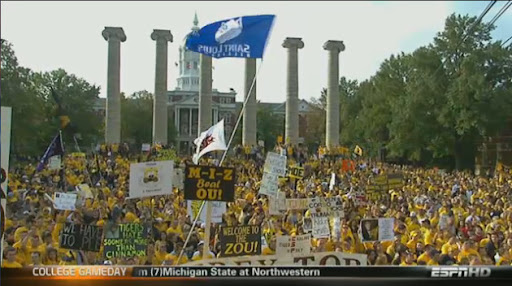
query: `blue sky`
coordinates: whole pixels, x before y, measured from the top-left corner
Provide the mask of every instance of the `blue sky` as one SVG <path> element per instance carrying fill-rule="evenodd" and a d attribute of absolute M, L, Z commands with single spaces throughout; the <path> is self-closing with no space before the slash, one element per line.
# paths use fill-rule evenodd
<path fill-rule="evenodd" d="M 364 80 L 375 74 L 383 60 L 402 51 L 411 52 L 421 46 L 429 44 L 437 33 L 443 29 L 446 17 L 452 13 L 469 14 L 477 17 L 490 1 L 460 1 L 456 2 L 436 1 L 352 1 L 276 2 L 268 1 L 256 2 L 234 1 L 180 2 L 176 1 L 164 2 L 137 1 L 39 2 L 2 2 L 0 12 L 1 36 L 12 43 L 20 64 L 36 71 L 47 71 L 62 68 L 101 87 L 101 96 L 105 97 L 107 74 L 107 44 L 100 34 L 105 26 L 119 26 L 124 28 L 127 38 L 121 47 L 121 90 L 128 94 L 141 90 L 154 91 L 155 42 L 149 38 L 153 29 L 171 29 L 175 41 L 169 45 L 168 89 L 174 89 L 179 72 L 174 65 L 178 57 L 178 47 L 191 28 L 194 12 L 198 14 L 200 26 L 219 20 L 243 15 L 266 14 L 276 14 L 276 22 L 269 41 L 257 85 L 257 98 L 266 102 L 284 102 L 286 97 L 286 50 L 280 46 L 286 37 L 302 37 L 306 47 L 299 51 L 299 97 L 306 99 L 319 96 L 321 89 L 327 85 L 327 52 L 321 48 L 326 40 L 343 40 L 347 49 L 340 54 L 340 75 L 351 79 Z M 243 59 L 222 59 L 213 61 L 214 88 L 225 92 L 231 87 L 238 91 L 237 100 L 243 99 Z M 512 8 L 498 20 L 494 38 L 505 40 L 512 35 Z M 499 1 L 483 20 L 488 22 L 507 1 Z"/>

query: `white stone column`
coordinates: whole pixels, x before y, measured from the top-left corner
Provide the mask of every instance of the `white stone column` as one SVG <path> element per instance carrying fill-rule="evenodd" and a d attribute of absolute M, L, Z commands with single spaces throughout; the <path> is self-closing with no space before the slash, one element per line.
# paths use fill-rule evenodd
<path fill-rule="evenodd" d="M 178 134 L 182 135 L 180 134 L 180 124 L 179 120 L 180 122 L 179 115 L 179 108 L 175 107 L 175 111 L 174 109 L 175 114 L 174 115 L 175 119 L 174 123 L 176 128 L 177 131 L 178 129 Z"/>
<path fill-rule="evenodd" d="M 244 92 L 244 100 L 248 97 L 247 103 L 243 115 L 243 120 L 242 143 L 245 146 L 249 146 L 256 145 L 256 139 L 257 121 L 256 117 L 257 113 L 256 85 L 255 81 L 250 94 L 249 93 L 256 74 L 256 59 L 252 58 L 246 58 L 245 61 L 245 69 Z"/>
<path fill-rule="evenodd" d="M 121 142 L 121 110 L 120 87 L 120 43 L 126 41 L 126 36 L 123 29 L 120 27 L 105 27 L 101 34 L 108 43 L 108 61 L 107 84 L 106 116 L 105 127 L 105 142 L 109 144 Z"/>
<path fill-rule="evenodd" d="M 328 40 L 323 46 L 324 49 L 328 51 L 328 82 L 326 116 L 326 147 L 329 149 L 339 146 L 340 132 L 340 105 L 339 82 L 339 53 L 345 50 L 345 47 L 342 41 L 334 41 Z"/>
<path fill-rule="evenodd" d="M 193 136 L 192 130 L 193 116 L 193 112 L 192 108 L 190 108 L 188 109 L 189 113 L 189 122 L 188 120 L 189 126 L 189 136 Z"/>
<path fill-rule="evenodd" d="M 287 70 L 287 93 L 285 123 L 285 144 L 289 140 L 290 144 L 294 145 L 298 143 L 299 131 L 299 117 L 298 110 L 299 106 L 298 89 L 298 49 L 303 49 L 304 44 L 301 38 L 293 38 L 287 37 L 281 46 L 288 49 Z"/>
<path fill-rule="evenodd" d="M 168 103 L 167 96 L 167 85 L 168 63 L 168 42 L 173 42 L 173 37 L 170 30 L 160 30 L 154 29 L 151 35 L 152 40 L 156 41 L 156 53 L 155 76 L 155 86 L 153 112 L 153 143 L 168 144 L 168 126 L 167 103 Z"/>
<path fill-rule="evenodd" d="M 212 126 L 212 62 L 212 58 L 201 54 L 200 57 L 200 75 L 199 98 L 198 123 L 198 137 L 201 132 L 205 131 Z"/>

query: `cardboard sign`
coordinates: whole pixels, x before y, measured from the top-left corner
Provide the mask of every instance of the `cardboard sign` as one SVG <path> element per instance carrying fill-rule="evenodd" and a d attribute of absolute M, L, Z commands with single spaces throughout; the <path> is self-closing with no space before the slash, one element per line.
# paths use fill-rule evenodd
<path fill-rule="evenodd" d="M 258 146 L 263 147 L 264 147 L 265 142 L 263 141 L 265 140 L 258 140 Z"/>
<path fill-rule="evenodd" d="M 184 181 L 185 179 L 184 174 L 184 170 L 180 168 L 175 168 L 174 171 L 173 182 L 173 186 L 174 188 L 178 188 L 179 190 L 183 190 L 184 188 Z"/>
<path fill-rule="evenodd" d="M 396 173 L 397 174 L 380 175 L 374 178 L 372 184 L 367 187 L 368 192 L 369 191 L 375 191 L 386 192 L 392 189 L 398 189 L 403 187 L 404 183 L 404 179 L 402 174 Z"/>
<path fill-rule="evenodd" d="M 278 182 L 278 176 L 277 174 L 269 173 L 264 173 L 263 176 L 259 191 L 259 194 L 263 194 L 272 197 L 276 197 L 279 189 Z"/>
<path fill-rule="evenodd" d="M 385 241 L 394 239 L 394 232 L 393 228 L 394 224 L 394 218 L 376 218 L 372 219 L 365 219 L 361 220 L 360 229 L 361 238 L 363 242 Z"/>
<path fill-rule="evenodd" d="M 292 236 L 277 236 L 276 241 L 276 255 L 281 256 L 281 255 L 302 254 L 309 254 L 311 251 L 311 234 L 305 234 L 304 235 Z"/>
<path fill-rule="evenodd" d="M 212 215 L 211 219 L 213 223 L 221 223 L 223 215 L 227 211 L 227 207 L 225 202 L 212 202 Z M 193 201 L 187 200 L 187 213 L 190 217 L 193 222 L 198 213 L 202 203 L 202 201 Z M 198 220 L 198 221 L 205 222 L 206 220 L 206 206 L 205 204 Z"/>
<path fill-rule="evenodd" d="M 159 161 L 157 162 L 151 162 L 135 163 L 130 165 L 129 192 L 129 198 L 139 198 L 163 195 L 170 195 L 173 189 L 174 163 L 173 161 Z"/>
<path fill-rule="evenodd" d="M 144 152 L 149 152 L 151 148 L 151 145 L 147 143 L 143 143 L 145 144 L 142 144 L 141 151 Z"/>
<path fill-rule="evenodd" d="M 105 227 L 104 254 L 107 259 L 118 257 L 138 257 L 146 255 L 147 243 L 147 230 L 140 224 L 120 224 L 108 223 Z"/>
<path fill-rule="evenodd" d="M 286 209 L 289 210 L 303 210 L 308 208 L 309 199 L 304 198 L 302 199 L 286 199 Z"/>
<path fill-rule="evenodd" d="M 264 172 L 275 174 L 281 176 L 285 176 L 286 174 L 286 164 L 287 160 L 286 156 L 283 156 L 279 154 L 271 152 L 270 151 L 267 155 L 264 167 Z"/>
<path fill-rule="evenodd" d="M 304 176 L 304 168 L 302 167 L 296 166 L 292 166 L 289 168 L 288 177 L 298 179 L 302 179 Z"/>
<path fill-rule="evenodd" d="M 77 195 L 78 194 L 70 193 L 66 193 L 56 192 L 54 196 L 54 208 L 58 210 L 67 210 L 74 211 L 76 207 Z"/>
<path fill-rule="evenodd" d="M 292 255 L 268 255 L 244 257 L 218 258 L 206 260 L 202 260 L 186 263 L 185 266 L 224 266 L 222 265 L 231 266 L 298 266 L 302 267 L 307 266 L 348 266 L 352 265 L 359 266 L 367 266 L 367 254 L 354 254 L 339 252 L 321 252 L 319 253 L 312 253 L 309 255 L 298 254 Z"/>
<path fill-rule="evenodd" d="M 305 218 L 307 217 L 303 217 L 303 228 L 304 232 L 308 233 L 312 232 L 312 221 L 311 217 Z"/>
<path fill-rule="evenodd" d="M 49 170 L 57 170 L 61 169 L 61 157 L 60 155 L 56 155 L 51 157 L 50 157 L 48 162 L 49 166 Z"/>
<path fill-rule="evenodd" d="M 99 253 L 102 241 L 103 229 L 97 226 L 93 225 L 74 224 L 66 222 L 63 230 L 60 236 L 60 248 L 78 250 L 90 251 Z"/>
<path fill-rule="evenodd" d="M 186 167 L 185 176 L 185 199 L 190 200 L 224 201 L 229 202 L 234 202 L 234 194 L 236 178 L 234 168 L 228 168 L 207 166 L 190 165 Z"/>
<path fill-rule="evenodd" d="M 221 245 L 221 249 L 220 256 L 223 257 L 239 256 L 252 255 L 261 255 L 261 227 L 256 225 L 247 225 L 249 226 L 222 227 L 219 235 Z"/>
<path fill-rule="evenodd" d="M 286 211 L 286 196 L 285 192 L 278 191 L 276 197 L 269 197 L 269 214 L 272 215 L 280 215 L 282 211 Z"/>
<path fill-rule="evenodd" d="M 318 214 L 311 214 L 312 220 L 312 234 L 314 238 L 327 238 L 330 236 L 329 219 L 328 214 L 316 213 Z"/>
<path fill-rule="evenodd" d="M 308 207 L 312 213 L 318 213 L 316 212 L 327 213 L 331 217 L 340 217 L 338 218 L 344 217 L 344 211 L 343 200 L 339 197 L 333 197 L 329 198 L 321 197 L 317 197 L 308 199 Z"/>

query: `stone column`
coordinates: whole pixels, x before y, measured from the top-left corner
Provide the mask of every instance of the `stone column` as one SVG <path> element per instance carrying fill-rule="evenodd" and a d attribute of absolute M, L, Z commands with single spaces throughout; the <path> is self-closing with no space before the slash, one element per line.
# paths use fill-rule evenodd
<path fill-rule="evenodd" d="M 294 145 L 298 143 L 299 130 L 298 125 L 299 120 L 298 109 L 299 105 L 298 92 L 298 49 L 303 49 L 304 44 L 301 38 L 293 38 L 287 37 L 281 46 L 288 49 L 287 70 L 287 95 L 286 104 L 285 127 L 285 142 Z"/>
<path fill-rule="evenodd" d="M 156 41 L 156 53 L 155 76 L 155 86 L 153 112 L 153 143 L 160 143 L 166 145 L 168 144 L 168 125 L 167 102 L 168 104 L 167 95 L 167 83 L 168 61 L 168 42 L 173 42 L 173 37 L 170 30 L 162 30 L 154 29 L 151 35 L 152 40 Z"/>
<path fill-rule="evenodd" d="M 257 109 L 256 90 L 256 81 L 250 90 L 256 74 L 256 59 L 252 58 L 246 58 L 245 61 L 245 69 L 244 92 L 244 101 L 248 96 L 249 98 L 247 101 L 245 109 L 243 115 L 243 121 L 242 144 L 245 146 L 249 146 L 256 145 L 256 136 L 257 138 L 256 129 L 257 129 L 256 122 Z"/>
<path fill-rule="evenodd" d="M 211 95 L 212 91 L 212 58 L 201 54 L 200 57 L 200 75 L 199 98 L 198 125 L 198 137 L 201 132 L 205 131 L 212 126 L 212 99 Z"/>
<path fill-rule="evenodd" d="M 328 149 L 330 149 L 339 145 L 340 126 L 340 111 L 339 78 L 339 53 L 345 50 L 345 47 L 342 41 L 333 41 L 329 40 L 323 46 L 323 48 L 328 51 L 328 82 L 326 116 L 326 145 Z"/>
<path fill-rule="evenodd" d="M 106 114 L 105 133 L 105 142 L 109 144 L 116 143 L 120 143 L 121 139 L 121 113 L 120 90 L 120 43 L 126 41 L 126 36 L 123 29 L 120 27 L 105 27 L 102 33 L 102 35 L 107 42 L 108 40 L 108 63 L 107 86 Z"/>

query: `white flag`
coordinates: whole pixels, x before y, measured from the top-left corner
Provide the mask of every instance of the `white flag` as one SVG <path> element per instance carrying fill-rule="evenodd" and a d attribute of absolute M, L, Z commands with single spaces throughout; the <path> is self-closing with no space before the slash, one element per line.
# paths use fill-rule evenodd
<path fill-rule="evenodd" d="M 332 191 L 334 189 L 336 177 L 335 173 L 332 173 L 330 182 L 329 186 L 329 190 Z"/>
<path fill-rule="evenodd" d="M 194 144 L 196 145 L 196 152 L 193 157 L 194 164 L 197 164 L 200 158 L 205 154 L 212 151 L 219 150 L 226 150 L 227 148 L 224 137 L 224 120 L 221 120 L 215 125 L 211 127 L 206 131 L 202 132 L 199 137 L 194 140 Z"/>

